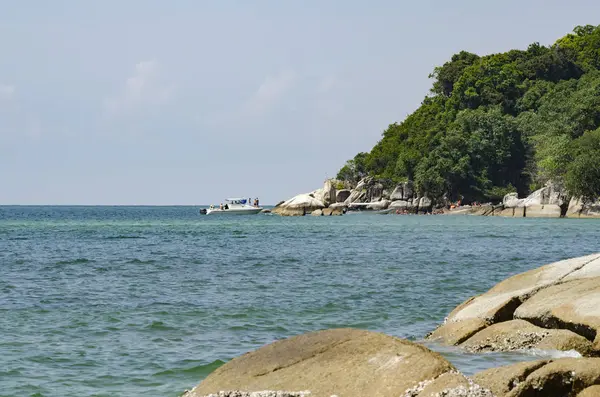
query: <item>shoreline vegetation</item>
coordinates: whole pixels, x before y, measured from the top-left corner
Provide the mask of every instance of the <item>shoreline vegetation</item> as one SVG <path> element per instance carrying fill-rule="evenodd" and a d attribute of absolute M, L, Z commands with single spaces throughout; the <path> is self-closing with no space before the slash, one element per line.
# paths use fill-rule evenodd
<path fill-rule="evenodd" d="M 276 206 L 271 212 L 281 215 L 339 215 L 348 210 L 372 210 L 384 213 L 463 214 L 494 215 L 513 217 L 556 217 L 599 218 L 600 212 L 600 26 L 580 26 L 548 47 L 535 42 L 526 49 L 482 56 L 464 51 L 452 56 L 451 60 L 436 68 L 429 76 L 433 81 L 432 88 L 419 107 L 402 122 L 389 125 L 379 142 L 368 152 L 359 153 L 339 170 L 336 179 L 327 181 L 322 189 L 295 197 Z"/>
<path fill-rule="evenodd" d="M 233 359 L 217 369 L 192 390 L 184 392 L 183 397 L 284 397 L 376 396 L 387 397 L 524 397 L 537 396 L 560 397 L 587 397 L 600 395 L 600 297 L 600 252 L 592 255 L 559 261 L 508 278 L 481 295 L 470 298 L 454 309 L 439 327 L 425 337 L 431 342 L 452 346 L 474 355 L 492 352 L 562 352 L 562 358 L 537 359 L 485 370 L 468 377 L 461 373 L 445 358 L 421 344 L 375 332 L 346 328 L 312 332 L 277 341 Z"/>

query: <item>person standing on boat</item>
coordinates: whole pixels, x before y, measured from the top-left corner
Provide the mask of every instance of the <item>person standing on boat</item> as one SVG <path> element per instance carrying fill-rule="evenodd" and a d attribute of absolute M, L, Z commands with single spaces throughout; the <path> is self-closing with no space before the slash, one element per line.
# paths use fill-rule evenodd
<path fill-rule="evenodd" d="M 223 203 L 220 203 L 219 209 L 222 210 L 223 210 Z"/>
<path fill-rule="evenodd" d="M 259 198 L 256 198 L 256 202 L 255 200 L 256 204 L 256 207 L 259 207 Z"/>

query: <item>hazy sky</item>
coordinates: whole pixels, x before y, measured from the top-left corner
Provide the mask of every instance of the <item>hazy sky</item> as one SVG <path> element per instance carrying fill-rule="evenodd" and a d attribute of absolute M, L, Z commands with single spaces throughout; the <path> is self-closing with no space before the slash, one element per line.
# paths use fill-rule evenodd
<path fill-rule="evenodd" d="M 506 0 L 501 2 L 475 1 L 224 1 L 176 0 L 171 2 L 142 0 L 114 1 L 0 1 L 0 204 L 187 204 L 216 203 L 229 196 L 259 196 L 262 203 L 272 203 L 318 187 L 359 151 L 369 151 L 389 123 L 402 120 L 418 106 L 432 84 L 427 75 L 461 49 L 481 54 L 526 47 L 532 42 L 550 44 L 579 25 L 600 23 L 600 1 Z"/>

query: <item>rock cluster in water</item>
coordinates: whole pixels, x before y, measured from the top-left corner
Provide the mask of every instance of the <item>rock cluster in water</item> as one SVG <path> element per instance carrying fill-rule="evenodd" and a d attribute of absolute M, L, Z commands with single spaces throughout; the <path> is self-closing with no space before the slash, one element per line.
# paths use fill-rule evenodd
<path fill-rule="evenodd" d="M 600 346 L 600 253 L 557 262 L 512 277 L 500 283 L 482 295 L 471 298 L 453 310 L 445 322 L 427 337 L 445 344 L 456 345 L 470 352 L 505 351 L 531 349 L 576 350 L 582 357 L 525 362 L 486 370 L 469 377 L 462 374 L 442 356 L 419 344 L 375 332 L 352 329 L 336 329 L 313 332 L 278 341 L 236 358 L 217 369 L 192 390 L 185 393 L 184 397 L 332 397 L 376 396 L 381 397 L 528 397 L 538 396 L 561 397 L 600 397 Z"/>
<path fill-rule="evenodd" d="M 433 199 L 425 195 L 419 196 L 410 181 L 398 184 L 392 191 L 385 189 L 382 183 L 371 177 L 366 177 L 353 186 L 348 182 L 331 179 L 325 181 L 323 188 L 311 192 L 298 195 L 277 205 L 271 212 L 279 215 L 290 216 L 312 215 L 317 216 L 342 215 L 348 210 L 369 210 L 392 214 L 401 213 L 443 213 L 455 215 L 472 215 L 516 217 L 557 218 L 561 217 L 578 218 L 600 218 L 600 201 L 586 202 L 579 198 L 570 198 L 563 186 L 549 182 L 542 188 L 537 190 L 525 198 L 518 198 L 517 193 L 508 193 L 501 203 L 494 205 L 490 203 L 482 205 L 453 207 L 443 199 Z"/>

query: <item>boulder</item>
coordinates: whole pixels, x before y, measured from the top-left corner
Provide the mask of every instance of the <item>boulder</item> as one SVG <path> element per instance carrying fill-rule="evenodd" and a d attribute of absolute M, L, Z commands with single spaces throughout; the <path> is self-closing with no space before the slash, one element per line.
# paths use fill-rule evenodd
<path fill-rule="evenodd" d="M 350 396 L 365 396 L 398 397 L 421 382 L 437 378 L 455 368 L 440 355 L 420 345 L 404 340 L 374 332 L 352 329 L 334 329 L 314 332 L 278 341 L 254 351 L 238 357 L 217 369 L 185 396 L 198 397 L 225 390 L 259 391 L 264 390 L 286 390 L 311 392 L 310 397 Z"/>
<path fill-rule="evenodd" d="M 356 186 L 351 192 L 349 197 L 344 201 L 347 206 L 353 203 L 364 203 L 380 201 L 384 198 L 384 188 L 383 184 L 377 181 L 371 177 L 367 177 L 359 181 Z"/>
<path fill-rule="evenodd" d="M 600 383 L 600 358 L 563 358 L 549 362 L 525 376 L 506 396 L 515 397 L 543 396 L 548 397 L 576 397 L 578 393 L 590 387 Z"/>
<path fill-rule="evenodd" d="M 503 202 L 502 203 L 505 208 L 513 208 L 517 207 L 522 204 L 523 200 L 518 198 L 518 193 L 514 192 L 515 193 L 510 193 L 506 194 L 503 198 Z"/>
<path fill-rule="evenodd" d="M 412 181 L 408 181 L 403 183 L 403 195 L 402 199 L 404 200 L 408 200 L 413 198 L 414 194 L 414 190 L 413 183 Z"/>
<path fill-rule="evenodd" d="M 475 334 L 460 346 L 473 353 L 510 351 L 532 349 L 568 351 L 574 350 L 583 355 L 590 355 L 594 353 L 594 349 L 592 343 L 586 338 L 571 331 L 563 329 L 549 329 L 541 328 L 523 320 L 511 320 L 492 325 Z"/>
<path fill-rule="evenodd" d="M 404 200 L 403 184 L 396 186 L 395 188 L 392 192 L 390 196 L 390 200 L 393 201 Z"/>
<path fill-rule="evenodd" d="M 561 207 L 555 204 L 548 204 L 544 205 L 531 205 L 526 207 L 525 217 L 546 218 L 557 218 L 561 217 Z"/>
<path fill-rule="evenodd" d="M 528 207 L 527 208 L 534 206 L 546 206 L 548 205 L 561 207 L 566 202 L 567 198 L 567 193 L 564 187 L 560 184 L 549 181 L 544 187 L 533 192 L 527 197 L 519 200 L 517 192 L 510 193 L 504 196 L 503 201 L 504 208 Z"/>
<path fill-rule="evenodd" d="M 487 216 L 493 215 L 494 211 L 494 206 L 487 204 L 489 205 L 482 205 L 477 207 L 473 207 L 472 210 L 472 214 L 474 215 Z"/>
<path fill-rule="evenodd" d="M 414 212 L 415 214 L 418 210 L 419 205 L 420 197 L 416 197 L 411 200 L 408 200 L 408 204 L 409 202 L 407 209 L 410 212 Z"/>
<path fill-rule="evenodd" d="M 392 201 L 405 200 L 412 199 L 414 193 L 413 186 L 413 182 L 409 181 L 398 184 L 393 191 L 390 196 L 390 200 Z"/>
<path fill-rule="evenodd" d="M 367 196 L 369 201 L 373 202 L 377 201 L 381 201 L 383 198 L 384 187 L 383 184 L 379 183 L 375 183 L 368 189 L 368 193 Z"/>
<path fill-rule="evenodd" d="M 472 378 L 475 382 L 489 389 L 497 396 L 503 396 L 507 394 L 512 390 L 520 383 L 524 381 L 528 375 L 552 361 L 548 360 L 538 360 L 518 363 L 516 364 L 488 369 L 475 374 Z"/>
<path fill-rule="evenodd" d="M 360 189 L 356 188 L 351 191 L 351 192 L 350 196 L 344 201 L 344 204 L 349 205 L 353 203 L 361 203 L 366 201 L 367 199 L 367 190 L 365 189 Z"/>
<path fill-rule="evenodd" d="M 272 213 L 285 216 L 301 216 L 316 210 L 319 209 L 323 209 L 325 206 L 322 201 L 315 198 L 313 194 L 300 194 L 286 201 L 272 209 Z"/>
<path fill-rule="evenodd" d="M 408 208 L 409 204 L 409 202 L 404 200 L 399 200 L 391 202 L 388 208 L 396 210 L 396 209 L 400 210 L 404 210 Z"/>
<path fill-rule="evenodd" d="M 445 210 L 444 213 L 448 215 L 466 215 L 475 214 L 476 210 L 472 207 L 468 206 L 463 206 L 459 207 Z"/>
<path fill-rule="evenodd" d="M 572 198 L 569 203 L 567 211 L 566 216 L 570 218 L 600 218 L 600 200 L 591 201 L 586 201 L 580 198 Z"/>
<path fill-rule="evenodd" d="M 515 208 L 517 207 L 508 207 L 496 212 L 494 212 L 494 215 L 504 217 L 514 217 L 515 213 Z"/>
<path fill-rule="evenodd" d="M 334 181 L 330 179 L 327 179 L 324 184 L 322 191 L 323 191 L 323 199 L 322 201 L 325 206 L 329 206 L 331 203 L 335 203 L 337 202 L 336 193 L 336 187 Z"/>
<path fill-rule="evenodd" d="M 312 211 L 311 214 L 313 216 L 322 216 L 323 214 L 323 210 L 319 209 Z"/>
<path fill-rule="evenodd" d="M 421 212 L 427 212 L 431 211 L 432 205 L 432 200 L 426 196 L 420 198 L 418 206 L 418 211 Z"/>
<path fill-rule="evenodd" d="M 542 293 L 548 288 L 562 282 L 569 276 L 588 279 L 600 271 L 600 253 L 587 256 L 569 259 L 557 262 L 520 274 L 516 275 L 501 282 L 484 294 L 469 299 L 452 311 L 444 323 L 429 335 L 429 339 L 438 340 L 444 344 L 459 345 L 483 329 L 493 324 L 514 319 L 515 312 L 520 305 L 533 297 L 538 293 Z M 579 334 L 576 330 L 571 330 Z"/>
<path fill-rule="evenodd" d="M 570 330 L 585 337 L 594 342 L 594 348 L 600 352 L 600 293 L 600 277 L 587 277 L 578 279 L 573 279 L 547 288 L 535 294 L 516 309 L 513 317 L 523 319 L 545 328 L 560 328 Z M 600 260 L 596 260 L 595 270 L 600 267 Z"/>
<path fill-rule="evenodd" d="M 548 397 L 572 397 L 589 396 L 581 393 L 591 393 L 594 389 L 589 390 L 600 382 L 600 358 L 563 358 L 554 360 L 543 360 L 519 363 L 502 367 L 489 369 L 478 373 L 472 377 L 474 382 L 492 391 L 496 396 L 517 397 L 543 396 Z M 599 394 L 589 394 L 595 396 Z"/>
<path fill-rule="evenodd" d="M 330 205 L 329 208 L 334 209 L 340 209 L 338 210 L 342 211 L 348 207 L 345 203 L 341 202 L 342 203 L 335 203 Z"/>
<path fill-rule="evenodd" d="M 331 206 L 328 208 L 326 208 L 322 210 L 322 215 L 325 216 L 336 216 L 343 215 L 343 209 L 339 208 L 332 208 Z"/>
<path fill-rule="evenodd" d="M 327 179 L 324 183 L 323 187 L 312 192 L 310 194 L 318 200 L 322 202 L 326 207 L 333 203 L 336 203 L 336 183 L 338 182 L 332 179 Z"/>
<path fill-rule="evenodd" d="M 373 210 L 377 211 L 384 210 L 388 208 L 390 204 L 389 200 L 382 199 L 381 201 L 373 202 L 366 206 L 368 210 Z"/>
<path fill-rule="evenodd" d="M 351 191 L 347 189 L 343 189 L 336 192 L 336 203 L 343 203 L 351 195 Z"/>

